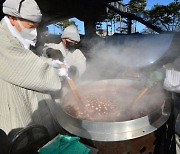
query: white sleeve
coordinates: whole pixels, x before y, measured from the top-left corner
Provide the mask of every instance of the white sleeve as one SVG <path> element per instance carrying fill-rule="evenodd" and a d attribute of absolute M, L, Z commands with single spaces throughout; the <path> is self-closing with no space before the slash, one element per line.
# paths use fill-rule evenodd
<path fill-rule="evenodd" d="M 180 92 L 180 72 L 173 69 L 167 69 L 166 72 L 166 76 L 164 82 L 164 88 L 169 91 L 178 92 Z"/>
<path fill-rule="evenodd" d="M 85 72 L 86 68 L 86 59 L 82 52 L 78 49 L 77 49 L 71 54 L 67 54 L 69 55 L 65 57 L 65 59 L 67 63 L 70 67 L 72 65 L 76 66 L 79 73 L 79 77 Z"/>
<path fill-rule="evenodd" d="M 77 67 L 79 74 L 79 76 L 80 78 L 85 71 L 86 69 L 86 59 L 82 52 L 81 51 L 77 49 L 75 52 L 76 54 L 76 62 L 73 64 Z"/>

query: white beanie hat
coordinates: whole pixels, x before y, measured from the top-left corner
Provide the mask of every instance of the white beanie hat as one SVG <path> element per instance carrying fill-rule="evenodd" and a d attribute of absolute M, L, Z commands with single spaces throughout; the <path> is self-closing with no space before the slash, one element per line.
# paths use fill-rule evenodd
<path fill-rule="evenodd" d="M 41 22 L 42 15 L 39 7 L 35 1 L 36 0 L 6 0 L 3 4 L 3 13 L 9 15 L 16 17 L 22 18 L 28 20 L 35 22 Z"/>
<path fill-rule="evenodd" d="M 80 36 L 78 32 L 77 27 L 75 25 L 71 25 L 67 27 L 66 27 L 63 32 L 61 36 L 62 40 L 64 38 L 69 38 L 71 40 L 78 42 L 80 41 Z"/>

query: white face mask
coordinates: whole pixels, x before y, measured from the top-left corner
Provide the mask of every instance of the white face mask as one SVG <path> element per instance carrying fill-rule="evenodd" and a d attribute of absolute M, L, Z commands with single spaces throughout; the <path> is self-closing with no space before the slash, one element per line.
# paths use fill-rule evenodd
<path fill-rule="evenodd" d="M 20 22 L 17 18 L 17 21 L 19 25 L 21 28 L 21 30 L 20 35 L 25 39 L 30 41 L 30 44 L 34 46 L 37 40 L 37 29 L 35 28 L 24 28 L 24 27 L 21 22 L 21 20 Z"/>

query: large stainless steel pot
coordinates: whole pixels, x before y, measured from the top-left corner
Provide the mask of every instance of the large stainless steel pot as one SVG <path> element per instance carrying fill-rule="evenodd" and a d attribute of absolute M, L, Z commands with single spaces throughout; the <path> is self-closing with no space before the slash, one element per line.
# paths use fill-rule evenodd
<path fill-rule="evenodd" d="M 137 115 L 132 112 L 138 113 L 136 112 L 143 112 L 142 116 L 134 116 L 135 118 L 128 119 L 114 122 L 115 121 L 95 121 L 80 119 L 68 113 L 61 107 L 59 122 L 64 129 L 73 134 L 87 139 L 98 141 L 120 141 L 132 139 L 140 137 L 150 133 L 156 130 L 160 127 L 166 122 L 169 117 L 170 113 L 170 103 L 166 99 L 164 92 L 161 88 L 158 87 L 153 89 L 149 90 L 149 94 L 145 95 L 140 102 L 136 104 L 137 108 L 134 110 L 131 109 L 131 105 L 127 108 L 125 108 L 125 112 L 122 113 L 125 114 L 130 115 L 128 114 Z M 131 80 L 117 79 L 110 80 L 103 80 L 89 83 L 78 87 L 79 91 L 82 96 L 91 92 L 95 92 L 101 89 L 105 90 L 106 89 L 110 90 L 115 89 L 115 91 L 118 91 L 119 102 L 120 106 L 124 103 L 122 97 L 126 97 L 120 94 L 120 91 L 124 89 L 128 89 L 132 90 L 132 86 L 136 89 L 136 93 L 131 98 L 131 91 L 129 91 L 129 95 L 127 97 L 133 99 L 143 87 L 143 84 L 138 81 Z M 63 104 L 66 104 L 67 100 L 74 96 L 67 94 L 64 98 Z M 146 106 L 145 110 L 141 108 L 142 106 Z M 154 106 L 156 107 L 151 107 Z"/>

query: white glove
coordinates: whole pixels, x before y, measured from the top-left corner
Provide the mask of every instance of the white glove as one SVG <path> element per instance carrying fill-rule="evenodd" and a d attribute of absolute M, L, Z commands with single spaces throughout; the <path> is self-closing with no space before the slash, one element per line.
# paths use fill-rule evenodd
<path fill-rule="evenodd" d="M 58 73 L 61 78 L 63 76 L 68 77 L 68 69 L 66 68 L 62 68 L 58 69 L 59 72 Z"/>
<path fill-rule="evenodd" d="M 62 61 L 56 60 L 52 60 L 51 65 L 55 68 L 61 68 L 61 65 L 65 63 L 60 62 Z"/>

